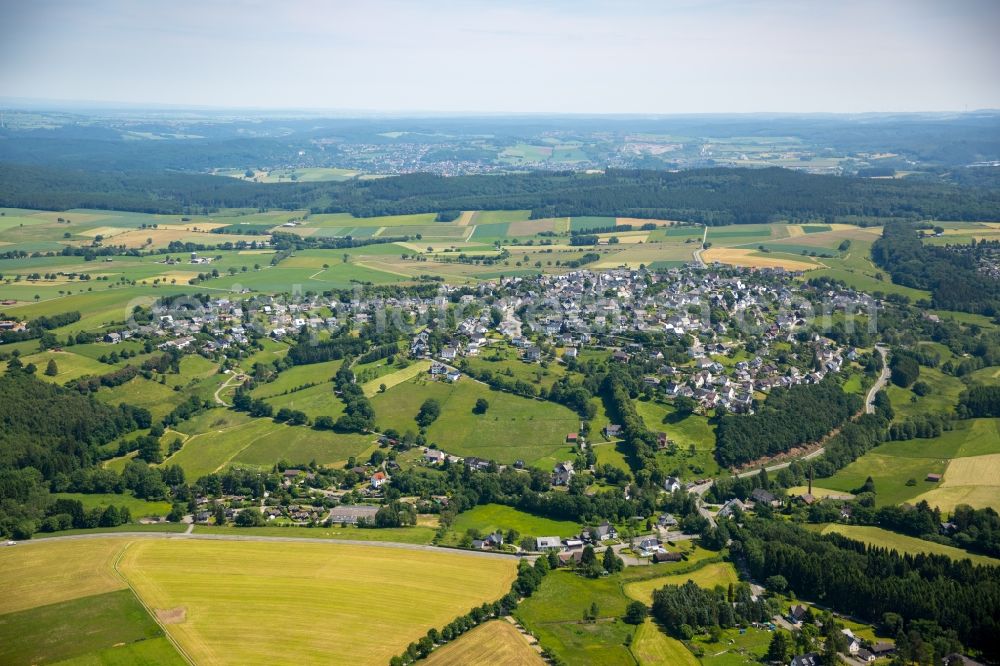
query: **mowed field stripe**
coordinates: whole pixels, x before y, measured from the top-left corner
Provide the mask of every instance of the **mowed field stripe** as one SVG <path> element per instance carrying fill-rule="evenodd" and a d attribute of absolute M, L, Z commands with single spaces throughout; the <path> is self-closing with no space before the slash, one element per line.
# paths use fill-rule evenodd
<path fill-rule="evenodd" d="M 223 664 L 331 662 L 359 664 L 383 664 L 432 627 L 440 627 L 469 608 L 502 597 L 515 577 L 515 559 L 471 558 L 457 554 L 335 544 L 198 541 L 185 539 L 136 541 L 121 560 L 120 569 L 150 609 L 161 610 L 184 609 L 184 620 L 164 627 L 183 646 L 195 663 Z M 360 636 L 378 637 L 371 641 L 355 640 Z"/>

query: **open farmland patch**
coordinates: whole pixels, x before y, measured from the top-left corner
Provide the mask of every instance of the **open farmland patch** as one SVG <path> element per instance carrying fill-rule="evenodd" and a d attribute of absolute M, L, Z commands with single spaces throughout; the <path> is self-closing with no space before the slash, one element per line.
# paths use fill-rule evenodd
<path fill-rule="evenodd" d="M 272 429 L 254 440 L 232 457 L 233 464 L 251 465 L 269 470 L 278 460 L 287 460 L 296 464 L 304 464 L 314 460 L 321 465 L 345 464 L 351 456 L 358 456 L 375 447 L 375 436 L 351 433 L 347 434 L 315 430 L 306 427 L 275 424 Z"/>
<path fill-rule="evenodd" d="M 653 666 L 663 664 L 673 666 L 696 666 L 700 663 L 682 642 L 663 633 L 651 619 L 647 619 L 638 629 L 632 644 L 632 651 L 641 666 Z"/>
<path fill-rule="evenodd" d="M 458 639 L 434 651 L 424 662 L 429 666 L 492 666 L 496 664 L 502 664 L 506 666 L 541 666 L 546 663 L 523 635 L 511 623 L 501 620 L 495 620 L 479 626 L 463 635 Z"/>
<path fill-rule="evenodd" d="M 16 548 L 0 548 L 0 588 L 5 591 L 0 597 L 0 615 L 123 589 L 126 584 L 113 572 L 113 564 L 125 543 L 124 539 L 102 538 L 78 541 L 64 540 L 45 543 L 19 544 Z"/>
<path fill-rule="evenodd" d="M 725 562 L 716 562 L 706 564 L 695 570 L 687 573 L 681 573 L 627 583 L 624 587 L 625 595 L 651 605 L 653 592 L 667 585 L 682 585 L 690 580 L 701 587 L 710 589 L 718 585 L 725 587 L 738 581 L 738 577 L 732 564 Z"/>
<path fill-rule="evenodd" d="M 493 210 L 491 211 L 479 211 L 474 214 L 471 223 L 477 225 L 483 224 L 506 223 L 511 223 L 531 220 L 531 210 Z"/>
<path fill-rule="evenodd" d="M 117 645 L 129 645 L 162 636 L 162 632 L 130 590 L 124 589 L 43 606 L 0 616 L 0 662 L 7 664 L 28 663 L 47 663 L 78 657 Z M 184 663 L 178 655 L 173 659 L 162 663 Z"/>
<path fill-rule="evenodd" d="M 900 553 L 911 554 L 926 553 L 944 555 L 956 560 L 971 559 L 974 564 L 982 564 L 996 566 L 1000 566 L 1000 560 L 986 556 L 969 553 L 959 548 L 936 543 L 871 526 L 831 524 L 823 529 L 822 534 L 837 533 L 849 538 L 871 545 L 895 550 Z"/>
<path fill-rule="evenodd" d="M 484 534 L 500 530 L 504 532 L 513 529 L 523 536 L 543 537 L 548 536 L 570 537 L 579 533 L 580 525 L 570 521 L 560 521 L 534 515 L 505 505 L 487 504 L 477 506 L 456 516 L 451 526 L 451 530 L 460 535 L 471 529 L 475 529 Z"/>
<path fill-rule="evenodd" d="M 571 458 L 571 448 L 565 443 L 567 433 L 579 431 L 579 417 L 568 409 L 557 404 L 524 398 L 489 388 L 466 377 L 454 384 L 417 378 L 403 383 L 373 397 L 372 402 L 376 412 L 376 421 L 380 429 L 391 427 L 401 432 L 418 430 L 415 418 L 423 402 L 429 398 L 437 399 L 441 407 L 440 416 L 427 428 L 427 441 L 452 454 L 466 456 L 478 456 L 509 464 L 518 459 L 550 469 L 557 461 Z M 485 398 L 490 406 L 485 414 L 474 414 L 473 409 L 478 398 Z"/>
<path fill-rule="evenodd" d="M 367 396 L 371 397 L 378 393 L 383 384 L 387 389 L 414 378 L 428 371 L 432 362 L 428 360 L 420 360 L 412 363 L 407 367 L 369 381 L 362 385 L 362 389 Z"/>
<path fill-rule="evenodd" d="M 766 255 L 750 249 L 728 248 L 713 247 L 705 251 L 702 256 L 706 263 L 716 262 L 738 266 L 756 268 L 781 268 L 791 271 L 804 271 L 822 268 L 820 264 L 804 259 L 800 260 Z"/>
<path fill-rule="evenodd" d="M 503 596 L 515 576 L 515 559 L 336 544 L 184 541 L 135 541 L 126 552 L 120 567 L 145 603 L 155 609 L 186 608 L 185 621 L 166 625 L 166 630 L 199 663 L 239 664 L 252 663 L 298 663 L 328 660 L 334 645 L 338 661 L 360 664 L 383 664 L 430 628 L 442 626 L 471 607 Z M 282 618 L 281 631 L 261 631 L 278 617 Z M 354 640 L 374 632 L 378 641 Z M 377 590 L 379 603 L 371 603 L 372 590 Z"/>

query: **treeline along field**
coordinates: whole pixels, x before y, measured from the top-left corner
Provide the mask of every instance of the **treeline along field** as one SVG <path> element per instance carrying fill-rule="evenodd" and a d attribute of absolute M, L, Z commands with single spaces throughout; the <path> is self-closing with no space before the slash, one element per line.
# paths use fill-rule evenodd
<path fill-rule="evenodd" d="M 306 208 L 318 213 L 348 212 L 359 217 L 464 210 L 531 210 L 531 218 L 574 216 L 614 216 L 668 219 L 713 225 L 760 223 L 778 220 L 798 221 L 877 218 L 976 220 L 1000 219 L 1000 194 L 995 190 L 918 181 L 869 179 L 805 174 L 785 169 L 707 169 L 675 172 L 609 169 L 605 173 L 539 172 L 524 174 L 444 177 L 427 174 L 412 174 L 389 178 L 341 182 L 260 184 L 197 174 L 69 171 L 42 167 L 1 164 L 0 169 L 0 205 L 40 209 L 101 208 L 157 213 L 197 213 L 226 208 Z"/>

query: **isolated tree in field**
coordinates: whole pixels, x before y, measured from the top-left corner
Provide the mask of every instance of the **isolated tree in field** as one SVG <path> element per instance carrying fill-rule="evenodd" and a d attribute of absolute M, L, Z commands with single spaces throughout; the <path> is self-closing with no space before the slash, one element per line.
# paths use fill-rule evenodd
<path fill-rule="evenodd" d="M 484 398 L 478 398 L 472 411 L 476 414 L 485 414 L 489 407 L 488 401 Z"/>
<path fill-rule="evenodd" d="M 418 425 L 422 427 L 427 427 L 439 417 L 440 413 L 440 403 L 432 398 L 428 398 L 422 405 L 415 419 Z"/>
<path fill-rule="evenodd" d="M 45 372 L 45 375 L 50 376 L 56 376 L 59 371 L 56 363 L 54 359 L 49 359 Z"/>
<path fill-rule="evenodd" d="M 637 625 L 641 624 L 645 621 L 647 614 L 647 607 L 642 603 L 638 601 L 633 601 L 627 606 L 625 615 L 623 617 L 623 621 L 629 624 Z"/>

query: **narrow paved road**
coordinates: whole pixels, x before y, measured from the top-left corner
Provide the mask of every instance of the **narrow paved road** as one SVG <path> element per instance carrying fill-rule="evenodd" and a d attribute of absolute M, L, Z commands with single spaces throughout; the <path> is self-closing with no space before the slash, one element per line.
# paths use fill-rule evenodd
<path fill-rule="evenodd" d="M 231 375 L 215 392 L 214 395 L 215 402 L 223 406 L 228 407 L 232 406 L 220 398 L 220 393 L 224 390 L 229 387 L 234 380 L 241 382 L 245 380 L 246 376 L 241 373 Z"/>
<path fill-rule="evenodd" d="M 15 547 L 30 547 L 34 544 L 39 544 L 53 541 L 94 539 L 99 538 L 204 540 L 264 542 L 290 542 L 378 547 L 441 553 L 451 553 L 474 557 L 499 558 L 521 558 L 511 554 L 448 548 L 430 545 L 413 544 L 398 542 L 296 537 L 285 537 L 252 535 L 170 532 L 101 532 L 103 533 L 80 534 L 19 541 Z M 533 560 L 537 556 L 526 556 L 522 559 Z"/>
<path fill-rule="evenodd" d="M 707 224 L 704 228 L 703 237 L 701 243 L 697 249 L 693 253 L 693 257 L 696 264 L 699 268 L 705 268 L 706 265 L 701 256 L 701 254 L 704 250 L 704 246 L 707 239 Z"/>
<path fill-rule="evenodd" d="M 882 358 L 883 364 L 882 370 L 876 381 L 867 393 L 865 400 L 865 409 L 866 413 L 870 414 L 874 413 L 874 400 L 875 396 L 880 390 L 884 388 L 890 376 L 890 372 L 886 362 L 887 349 L 881 345 L 876 345 L 875 348 L 879 353 Z M 820 447 L 803 456 L 792 460 L 790 460 L 769 466 L 765 468 L 768 472 L 775 471 L 789 467 L 791 463 L 796 460 L 801 461 L 810 460 L 819 456 L 825 451 L 825 447 Z M 736 475 L 741 478 L 754 475 L 759 473 L 759 469 L 753 469 Z"/>
<path fill-rule="evenodd" d="M 883 367 L 879 377 L 866 395 L 865 404 L 866 413 L 870 414 L 874 414 L 874 400 L 877 393 L 884 388 L 887 383 L 891 373 L 887 364 L 887 349 L 881 345 L 876 345 L 875 349 L 878 351 L 882 359 L 882 363 Z"/>

